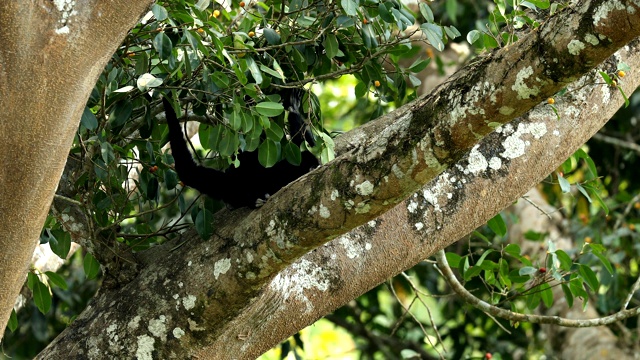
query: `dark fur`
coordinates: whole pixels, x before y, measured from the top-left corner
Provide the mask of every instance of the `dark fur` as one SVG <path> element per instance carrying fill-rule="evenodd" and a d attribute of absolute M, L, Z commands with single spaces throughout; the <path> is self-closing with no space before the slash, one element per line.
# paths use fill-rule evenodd
<path fill-rule="evenodd" d="M 197 164 L 189 151 L 176 114 L 170 102 L 164 96 L 163 103 L 169 128 L 169 137 L 176 170 L 183 183 L 214 199 L 220 200 L 233 208 L 260 206 L 262 202 L 282 188 L 319 165 L 317 158 L 308 151 L 302 152 L 302 160 L 300 166 L 295 166 L 283 159 L 271 168 L 265 168 L 258 162 L 258 152 L 243 152 L 238 155 L 240 166 L 236 169 L 233 165 L 223 172 Z M 310 145 L 315 145 L 312 133 L 307 127 L 300 114 L 301 90 L 293 90 L 283 103 L 289 110 L 288 120 L 293 143 L 299 146 L 305 138 Z"/>

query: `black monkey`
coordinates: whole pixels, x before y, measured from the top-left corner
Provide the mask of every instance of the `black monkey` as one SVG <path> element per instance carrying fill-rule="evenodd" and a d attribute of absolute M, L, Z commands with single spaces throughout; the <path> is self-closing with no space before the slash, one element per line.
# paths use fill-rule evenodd
<path fill-rule="evenodd" d="M 301 152 L 301 163 L 298 167 L 285 160 L 279 162 L 272 167 L 266 168 L 259 163 L 257 151 L 253 152 L 241 152 L 238 156 L 241 165 L 237 168 L 232 166 L 225 171 L 221 171 L 196 164 L 188 148 L 175 112 L 169 100 L 164 96 L 163 103 L 169 128 L 169 138 L 176 171 L 183 183 L 214 199 L 221 200 L 232 208 L 249 207 L 258 207 L 269 197 L 285 186 L 319 165 L 318 159 L 308 151 Z M 304 92 L 300 89 L 295 89 L 284 96 L 284 105 L 289 111 L 288 119 L 291 137 L 294 144 L 300 146 L 305 138 L 311 147 L 316 144 L 313 135 L 306 125 L 300 113 L 301 101 Z"/>

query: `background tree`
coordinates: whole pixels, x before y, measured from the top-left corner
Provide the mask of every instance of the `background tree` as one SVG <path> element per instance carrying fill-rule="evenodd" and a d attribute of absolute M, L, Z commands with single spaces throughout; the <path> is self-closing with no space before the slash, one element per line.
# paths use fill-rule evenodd
<path fill-rule="evenodd" d="M 200 144 L 219 155 L 217 166 L 233 166 L 237 149 L 258 149 L 266 166 L 281 158 L 295 162 L 300 150 L 287 142 L 278 90 L 353 72 L 357 77 L 356 96 L 372 91 L 380 99 L 401 103 L 416 98 L 407 84 L 418 85 L 410 73 L 426 67 L 426 59 L 415 62 L 407 71 L 397 66 L 400 56 L 411 56 L 415 46 L 409 42 L 415 15 L 396 3 L 370 4 L 237 3 L 225 9 L 201 1 L 197 4 L 171 3 L 152 7 L 153 15 L 132 31 L 99 80 L 89 101 L 54 205 L 41 239 L 51 242 L 58 255 L 66 256 L 69 239 L 80 242 L 88 252 L 83 263 L 89 276 L 97 276 L 96 258 L 103 268 L 102 290 L 92 304 L 40 357 L 89 356 L 183 357 L 188 354 L 217 357 L 224 353 L 253 357 L 312 321 L 459 238 L 486 221 L 559 165 L 612 115 L 616 107 L 609 105 L 637 86 L 632 69 L 637 68 L 636 43 L 630 43 L 600 68 L 604 75 L 588 71 L 638 35 L 637 5 L 618 6 L 616 2 L 590 2 L 559 9 L 543 23 L 530 23 L 536 30 L 512 45 L 513 37 L 479 34 L 485 47 L 509 45 L 461 70 L 434 93 L 339 138 L 335 148 L 340 157 L 283 190 L 259 210 L 216 211 L 216 204 L 206 199 L 193 202 L 193 194 L 183 193 L 171 168 L 172 158 L 163 151 L 165 127 L 153 117 L 162 110 L 139 96 L 149 90 L 180 92 L 183 104 L 192 104 L 185 117 L 210 123 L 199 128 Z M 424 38 L 438 48 L 458 31 L 435 24 L 429 6 L 419 7 Z M 559 91 L 557 106 L 542 105 L 476 145 L 481 137 Z M 315 122 L 321 142 L 314 151 L 326 162 L 334 156 L 333 140 L 322 133 L 322 122 Z M 168 241 L 184 219 L 192 220 L 197 231 Z M 311 119 L 322 119 L 314 95 L 305 102 Z M 621 64 L 627 64 L 629 75 L 621 82 L 611 83 Z M 36 303 L 46 308 L 47 296 L 34 290 Z M 30 276 L 29 287 L 38 290 L 44 285 L 34 276 Z M 595 44 L 579 41 L 595 34 L 604 37 Z M 400 202 L 431 180 L 430 184 L 404 203 Z M 499 197 L 487 193 L 507 183 Z M 384 62 L 391 63 L 394 73 L 381 67 Z M 588 103 L 608 106 L 576 106 Z"/>

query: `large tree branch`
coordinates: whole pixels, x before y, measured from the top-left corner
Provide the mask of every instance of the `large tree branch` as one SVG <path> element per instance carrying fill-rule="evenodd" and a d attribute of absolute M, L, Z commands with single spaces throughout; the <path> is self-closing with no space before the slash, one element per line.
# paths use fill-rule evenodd
<path fill-rule="evenodd" d="M 291 334 L 394 275 L 412 266 L 466 235 L 511 204 L 550 173 L 606 123 L 624 102 L 617 89 L 602 85 L 598 73 L 593 71 L 571 85 L 566 95 L 557 99 L 560 121 L 547 104 L 540 104 L 524 116 L 501 128 L 484 139 L 454 167 L 446 171 L 410 198 L 372 222 L 361 226 L 308 254 L 277 276 L 260 296 L 243 310 L 240 315 L 225 327 L 220 337 L 200 354 L 206 357 L 223 351 L 248 357 L 257 356 Z M 640 85 L 640 39 L 636 39 L 613 56 L 599 68 L 603 71 L 613 71 L 619 61 L 631 65 L 634 75 L 626 78 L 622 87 L 628 95 Z M 508 148 L 517 143 L 522 146 L 523 153 L 511 159 L 504 158 Z M 487 166 L 493 156 L 502 159 L 499 170 Z M 480 171 L 472 171 L 483 158 L 488 162 Z M 543 129 L 539 138 L 529 130 Z M 238 339 L 237 334 L 250 334 L 248 338 Z"/>
<path fill-rule="evenodd" d="M 226 258 L 235 265 L 224 275 L 243 280 L 242 288 L 258 288 L 274 274 L 310 250 L 351 229 L 374 219 L 400 202 L 455 163 L 483 137 L 499 125 L 506 123 L 555 93 L 610 56 L 619 48 L 640 34 L 640 4 L 628 2 L 623 6 L 617 1 L 585 1 L 550 18 L 538 29 L 508 48 L 504 48 L 460 70 L 433 93 L 355 131 L 351 138 L 352 147 L 328 165 L 307 175 L 306 181 L 299 181 L 288 187 L 259 211 L 253 212 L 227 235 L 228 242 L 239 246 Z"/>
<path fill-rule="evenodd" d="M 398 272 L 409 267 L 471 231 L 516 199 L 551 171 L 604 124 L 623 101 L 617 90 L 598 83 L 593 73 L 576 81 L 564 97 L 558 100 L 561 119 L 557 120 L 550 108 L 543 104 L 485 139 L 466 156 L 420 191 L 386 214 L 310 253 L 267 282 L 299 250 L 287 246 L 311 246 L 304 236 L 318 236 L 299 229 L 303 225 L 314 226 L 333 223 L 328 218 L 325 223 L 306 221 L 301 225 L 282 215 L 273 219 L 268 212 L 280 208 L 285 201 L 293 202 L 295 190 L 302 194 L 301 204 L 312 197 L 311 189 L 324 186 L 319 179 L 351 159 L 390 151 L 384 136 L 375 138 L 381 131 L 376 123 L 357 131 L 363 142 L 371 137 L 380 140 L 378 148 L 375 141 L 367 141 L 369 153 L 363 150 L 345 155 L 339 163 L 328 166 L 285 189 L 267 203 L 269 210 L 224 212 L 217 215 L 218 232 L 211 241 L 200 241 L 192 235 L 182 247 L 172 250 L 176 242 L 149 250 L 140 256 L 144 269 L 135 281 L 121 289 L 104 293 L 39 357 L 50 359 L 68 358 L 74 354 L 90 354 L 91 348 L 103 356 L 120 354 L 122 349 L 141 356 L 153 351 L 156 356 L 181 358 L 196 354 L 209 358 L 232 357 L 249 358 L 257 355 L 285 337 Z M 622 86 L 628 94 L 638 85 L 640 62 L 637 42 L 627 46 L 603 65 L 605 71 L 613 71 L 620 60 L 633 67 Z M 486 102 L 491 104 L 491 94 L 478 89 L 469 93 L 486 96 Z M 316 217 L 324 211 L 317 206 L 308 216 Z M 336 228 L 329 228 L 319 236 L 337 233 Z M 271 239 L 253 244 L 254 239 L 265 236 Z M 253 228 L 249 221 L 264 224 L 263 228 Z M 410 134 L 418 126 L 404 126 Z M 395 113 L 406 114 L 407 108 Z"/>

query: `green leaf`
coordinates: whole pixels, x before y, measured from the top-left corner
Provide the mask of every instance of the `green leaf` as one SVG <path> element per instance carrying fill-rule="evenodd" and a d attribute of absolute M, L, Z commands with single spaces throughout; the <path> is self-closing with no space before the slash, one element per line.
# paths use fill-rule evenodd
<path fill-rule="evenodd" d="M 599 72 L 599 73 L 604 80 L 608 85 L 612 85 L 612 80 L 608 74 L 604 72 L 600 71 Z"/>
<path fill-rule="evenodd" d="M 462 35 L 461 34 L 458 29 L 453 26 L 444 26 L 445 33 L 446 33 L 449 38 L 453 39 L 458 37 Z"/>
<path fill-rule="evenodd" d="M 35 286 L 35 285 L 39 280 L 36 274 L 32 273 L 33 272 L 28 272 L 27 283 L 27 285 L 30 290 L 33 290 Z"/>
<path fill-rule="evenodd" d="M 396 20 L 396 23 L 399 29 L 404 30 L 409 26 L 413 25 L 413 23 L 399 10 L 395 8 L 392 8 L 391 11 L 392 14 Z"/>
<path fill-rule="evenodd" d="M 68 287 L 66 282 L 62 276 L 54 272 L 48 271 L 44 273 L 48 278 L 51 283 L 64 290 L 67 290 Z"/>
<path fill-rule="evenodd" d="M 85 107 L 85 109 L 82 115 L 81 120 L 81 124 L 87 129 L 91 131 L 94 130 L 98 127 L 98 122 L 96 117 L 91 110 L 87 107 Z"/>
<path fill-rule="evenodd" d="M 534 287 L 534 289 L 530 295 L 525 296 L 526 304 L 527 308 L 531 310 L 537 308 L 540 302 L 541 298 L 541 294 Z"/>
<path fill-rule="evenodd" d="M 258 159 L 260 163 L 263 167 L 268 168 L 274 166 L 277 162 L 279 157 L 278 150 L 278 144 L 271 139 L 267 139 L 261 143 L 258 149 Z"/>
<path fill-rule="evenodd" d="M 503 251 L 508 254 L 515 257 L 519 258 L 520 256 L 521 251 L 520 247 L 516 244 L 508 244 L 504 249 Z"/>
<path fill-rule="evenodd" d="M 576 274 L 572 274 L 571 279 L 569 284 L 570 286 L 571 291 L 575 297 L 581 297 L 585 300 L 588 299 L 588 295 L 583 286 L 583 281 L 582 277 L 581 277 Z"/>
<path fill-rule="evenodd" d="M 630 103 L 628 98 L 624 91 L 623 90 L 620 86 L 616 86 L 623 97 L 625 101 L 625 108 L 629 106 Z"/>
<path fill-rule="evenodd" d="M 518 274 L 521 276 L 533 275 L 537 273 L 538 269 L 534 267 L 530 266 L 526 266 L 519 269 Z"/>
<path fill-rule="evenodd" d="M 494 286 L 498 286 L 498 282 L 496 280 L 494 271 L 490 270 L 485 270 L 484 275 L 485 273 L 485 282 L 489 285 Z"/>
<path fill-rule="evenodd" d="M 337 38 L 334 34 L 330 33 L 331 34 L 326 35 L 324 42 L 323 40 L 323 45 L 325 49 L 327 57 L 330 59 L 334 58 L 338 53 L 339 51 L 339 44 Z"/>
<path fill-rule="evenodd" d="M 589 266 L 582 264 L 578 264 L 578 273 L 580 276 L 594 292 L 598 293 L 597 292 L 599 288 L 599 282 L 595 273 Z"/>
<path fill-rule="evenodd" d="M 510 272 L 509 273 L 508 277 L 510 281 L 517 284 L 521 284 L 525 283 L 530 280 L 531 276 L 522 276 L 518 274 L 518 270 L 514 270 Z"/>
<path fill-rule="evenodd" d="M 265 130 L 268 139 L 270 139 L 277 143 L 284 137 L 284 132 L 280 126 L 275 122 L 273 122 L 269 128 Z"/>
<path fill-rule="evenodd" d="M 598 190 L 597 189 L 593 187 L 588 185 L 584 185 L 584 186 L 593 197 L 595 199 L 596 203 L 600 205 L 603 209 L 606 215 L 610 214 L 609 213 L 609 208 L 601 197 Z"/>
<path fill-rule="evenodd" d="M 467 34 L 467 38 L 466 38 L 469 44 L 473 45 L 475 42 L 479 40 L 482 34 L 480 31 L 476 30 L 472 30 Z"/>
<path fill-rule="evenodd" d="M 603 255 L 600 252 L 592 251 L 592 255 L 593 254 L 597 257 L 598 257 L 609 273 L 609 274 L 613 276 L 613 269 L 611 264 L 609 260 Z"/>
<path fill-rule="evenodd" d="M 550 1 L 548 0 L 529 0 L 528 2 L 532 3 L 534 5 L 538 8 L 543 10 L 549 8 L 550 6 Z"/>
<path fill-rule="evenodd" d="M 178 184 L 178 177 L 176 172 L 170 169 L 164 171 L 164 180 L 167 190 L 171 190 L 175 188 Z"/>
<path fill-rule="evenodd" d="M 284 111 L 284 107 L 280 103 L 274 102 L 261 102 L 255 106 L 256 111 L 260 114 L 263 115 L 270 117 L 274 117 L 279 115 Z"/>
<path fill-rule="evenodd" d="M 284 154 L 287 161 L 292 164 L 297 166 L 300 165 L 301 161 L 301 152 L 299 147 L 291 142 L 287 142 L 287 143 L 284 148 Z"/>
<path fill-rule="evenodd" d="M 420 354 L 415 351 L 411 349 L 404 349 L 400 351 L 400 358 L 403 359 L 415 359 L 420 358 Z"/>
<path fill-rule="evenodd" d="M 46 314 L 49 310 L 51 306 L 52 301 L 48 286 L 42 282 L 36 277 L 37 281 L 35 282 L 32 290 L 34 302 L 39 310 L 42 314 Z"/>
<path fill-rule="evenodd" d="M 331 161 L 335 158 L 335 153 L 334 151 L 335 145 L 332 138 L 328 135 L 322 132 L 319 134 L 321 141 L 321 150 L 320 159 L 322 164 L 325 164 Z"/>
<path fill-rule="evenodd" d="M 270 45 L 275 45 L 280 44 L 281 40 L 280 36 L 276 31 L 271 28 L 264 28 L 263 30 L 263 34 L 267 41 Z"/>
<path fill-rule="evenodd" d="M 468 281 L 477 276 L 481 273 L 483 269 L 479 266 L 471 266 L 465 271 L 463 277 L 465 281 Z"/>
<path fill-rule="evenodd" d="M 153 13 L 155 18 L 159 21 L 162 21 L 168 18 L 168 13 L 166 9 L 162 6 L 157 4 L 154 4 L 151 9 L 152 13 Z"/>
<path fill-rule="evenodd" d="M 419 6 L 419 7 L 421 14 L 427 22 L 433 22 L 434 20 L 434 16 L 432 11 L 429 6 L 425 3 L 420 1 Z"/>
<path fill-rule="evenodd" d="M 395 21 L 392 15 L 389 10 L 389 9 L 393 7 L 393 3 L 392 5 L 389 1 L 383 3 L 381 2 L 378 7 L 380 18 L 385 22 L 391 24 L 395 22 Z M 424 5 L 421 2 L 420 6 Z"/>
<path fill-rule="evenodd" d="M 372 24 L 367 24 L 363 26 L 362 27 L 362 36 L 365 47 L 369 48 L 370 49 L 378 47 L 379 45 L 377 38 L 375 34 L 371 25 Z"/>
<path fill-rule="evenodd" d="M 496 0 L 493 2 L 495 2 L 499 11 L 502 16 L 504 16 L 506 12 L 506 9 L 507 5 L 505 0 Z"/>
<path fill-rule="evenodd" d="M 214 215 L 207 209 L 203 209 L 198 212 L 195 222 L 196 231 L 197 231 L 199 235 L 202 239 L 207 240 L 212 236 L 213 232 L 213 224 L 212 220 Z"/>
<path fill-rule="evenodd" d="M 356 98 L 361 98 L 367 94 L 368 92 L 368 85 L 363 82 L 360 81 L 356 84 L 355 89 L 355 94 Z"/>
<path fill-rule="evenodd" d="M 400 7 L 400 9 L 398 10 L 403 16 L 406 21 L 407 26 L 411 26 L 414 25 L 416 21 L 415 18 L 412 13 L 405 8 L 404 7 Z"/>
<path fill-rule="evenodd" d="M 579 159 L 583 159 L 587 165 L 592 178 L 597 178 L 598 176 L 597 169 L 594 162 L 593 161 L 589 155 L 582 149 L 578 149 L 574 154 L 575 157 Z"/>
<path fill-rule="evenodd" d="M 456 0 L 447 0 L 446 3 L 446 12 L 449 17 L 454 24 L 458 23 L 457 22 L 457 11 L 458 1 Z"/>
<path fill-rule="evenodd" d="M 237 131 L 241 129 L 242 125 L 242 113 L 239 107 L 239 106 L 234 110 L 236 111 L 232 112 L 228 118 L 229 126 L 230 126 L 232 130 Z"/>
<path fill-rule="evenodd" d="M 130 117 L 132 113 L 133 109 L 133 104 L 129 101 L 119 101 L 114 107 L 109 117 L 109 122 L 113 128 L 118 128 L 125 124 Z"/>
<path fill-rule="evenodd" d="M 424 32 L 430 44 L 439 51 L 444 50 L 444 44 L 442 40 L 443 36 L 443 30 L 439 25 L 428 23 L 421 25 L 421 28 Z"/>
<path fill-rule="evenodd" d="M 549 308 L 553 305 L 553 293 L 551 288 L 548 283 L 543 283 L 539 286 L 540 294 L 541 298 L 546 307 Z"/>
<path fill-rule="evenodd" d="M 170 39 L 164 32 L 159 32 L 155 37 L 153 41 L 153 45 L 161 59 L 168 59 L 171 55 L 172 50 L 173 46 Z"/>
<path fill-rule="evenodd" d="M 71 242 L 71 238 L 69 233 L 61 229 L 55 229 L 50 231 L 53 237 L 49 242 L 51 250 L 58 256 L 62 259 L 66 259 L 69 253 L 70 249 Z"/>
<path fill-rule="evenodd" d="M 263 64 L 260 64 L 260 70 L 274 77 L 284 80 L 286 79 L 282 70 L 279 72 L 270 68 L 269 68 Z"/>
<path fill-rule="evenodd" d="M 475 266 L 481 266 L 483 262 L 487 255 L 488 255 L 494 251 L 495 250 L 490 249 L 486 251 L 485 251 L 480 258 L 476 263 Z"/>
<path fill-rule="evenodd" d="M 567 253 L 562 250 L 556 250 L 556 252 L 555 253 L 560 263 L 560 268 L 565 271 L 570 271 L 571 268 L 573 264 L 573 262 Z"/>
<path fill-rule="evenodd" d="M 500 236 L 505 236 L 506 234 L 507 229 L 506 224 L 503 219 L 500 213 L 499 213 L 487 222 L 487 224 L 491 230 L 495 233 Z"/>
<path fill-rule="evenodd" d="M 575 183 L 576 187 L 579 191 L 579 192 L 583 194 L 583 196 L 587 199 L 589 203 L 592 203 L 592 200 L 587 191 L 583 186 L 578 183 Z"/>
<path fill-rule="evenodd" d="M 256 84 L 262 84 L 263 80 L 262 74 L 259 67 L 255 61 L 252 57 L 248 57 L 245 59 L 249 70 L 251 72 L 252 76 L 254 79 Z"/>
<path fill-rule="evenodd" d="M 237 133 L 232 131 L 227 128 L 222 128 L 222 134 L 220 139 L 220 143 L 218 145 L 218 151 L 221 156 L 226 157 L 233 155 L 238 149 L 240 143 L 239 141 L 239 137 Z"/>
<path fill-rule="evenodd" d="M 12 310 L 8 324 L 9 325 L 7 325 L 10 331 L 13 332 L 18 328 L 18 321 L 16 312 L 12 308 Z"/>
<path fill-rule="evenodd" d="M 541 241 L 545 238 L 546 234 L 544 233 L 540 233 L 532 230 L 528 230 L 524 235 L 524 238 L 528 240 L 535 241 Z"/>
<path fill-rule="evenodd" d="M 341 0 L 341 6 L 345 12 L 346 15 L 353 16 L 357 16 L 358 14 L 357 15 L 358 2 L 355 0 Z"/>
<path fill-rule="evenodd" d="M 574 298 L 572 293 L 569 287 L 566 283 L 562 283 L 561 286 L 567 302 L 568 307 L 571 308 L 573 305 Z"/>
<path fill-rule="evenodd" d="M 486 244 L 492 244 L 492 242 L 483 234 L 477 231 L 473 231 L 472 235 L 479 238 L 480 239 L 486 242 L 488 243 Z"/>
<path fill-rule="evenodd" d="M 101 154 L 103 161 L 107 164 L 111 163 L 115 158 L 115 156 L 113 148 L 108 142 L 101 142 L 100 145 Z"/>
<path fill-rule="evenodd" d="M 488 49 L 492 49 L 497 48 L 499 44 L 498 43 L 494 37 L 486 33 L 484 33 L 483 36 L 484 47 Z"/>
<path fill-rule="evenodd" d="M 210 4 L 210 0 L 199 0 L 195 6 L 201 12 L 208 8 Z"/>
<path fill-rule="evenodd" d="M 567 180 L 559 173 L 557 173 L 557 176 L 558 180 L 562 193 L 568 193 L 570 192 L 570 188 L 571 186 L 568 180 Z"/>
<path fill-rule="evenodd" d="M 416 60 L 409 68 L 410 72 L 417 73 L 425 69 L 429 64 L 431 59 L 427 58 L 428 59 L 416 59 Z"/>
<path fill-rule="evenodd" d="M 289 12 L 294 12 L 299 10 L 302 9 L 304 2 L 301 0 L 291 0 L 289 4 Z"/>
<path fill-rule="evenodd" d="M 85 274 L 87 278 L 88 279 L 92 279 L 96 278 L 99 272 L 100 268 L 100 266 L 97 260 L 89 253 L 87 253 L 84 258 L 83 265 Z"/>
<path fill-rule="evenodd" d="M 454 269 L 459 267 L 462 257 L 459 255 L 455 253 L 448 252 L 444 254 L 450 267 Z"/>
<path fill-rule="evenodd" d="M 500 258 L 499 263 L 499 279 L 502 284 L 506 287 L 511 287 L 511 281 L 509 277 L 509 265 L 507 261 L 503 258 Z"/>

